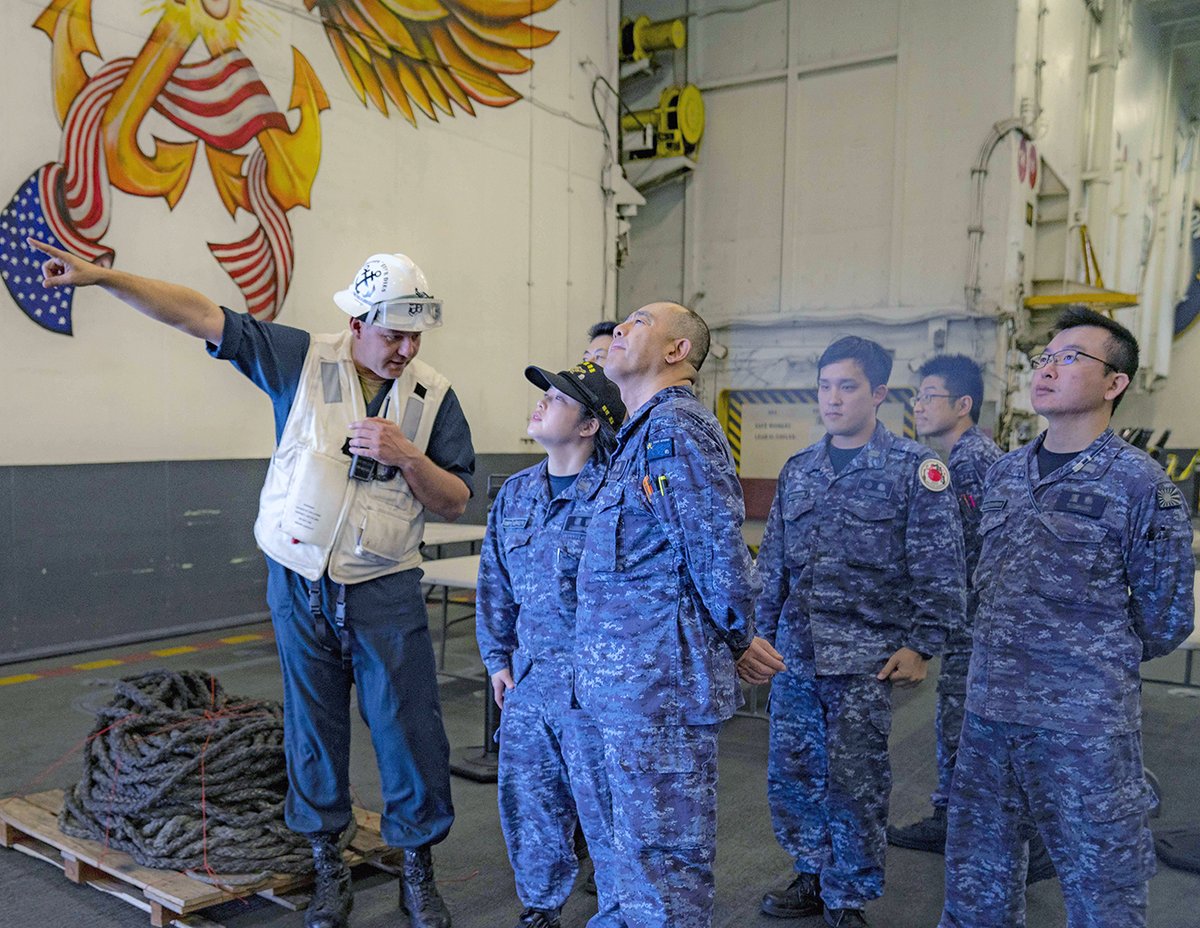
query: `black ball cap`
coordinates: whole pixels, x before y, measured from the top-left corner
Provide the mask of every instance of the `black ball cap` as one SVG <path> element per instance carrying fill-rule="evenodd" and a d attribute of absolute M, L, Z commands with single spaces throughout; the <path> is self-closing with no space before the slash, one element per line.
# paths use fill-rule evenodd
<path fill-rule="evenodd" d="M 582 362 L 571 369 L 554 373 L 536 366 L 530 366 L 525 369 L 526 379 L 539 388 L 545 390 L 552 386 L 582 404 L 590 413 L 608 424 L 614 429 L 619 429 L 626 416 L 626 409 L 621 399 L 620 391 L 605 375 L 602 368 L 590 362 Z"/>

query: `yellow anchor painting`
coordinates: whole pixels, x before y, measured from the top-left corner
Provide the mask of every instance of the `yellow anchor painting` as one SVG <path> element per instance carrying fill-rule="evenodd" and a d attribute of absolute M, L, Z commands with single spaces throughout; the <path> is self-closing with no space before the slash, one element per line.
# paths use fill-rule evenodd
<path fill-rule="evenodd" d="M 52 41 L 53 106 L 63 131 L 58 160 L 40 167 L 24 182 L 0 215 L 0 274 L 12 298 L 31 320 L 50 331 L 71 335 L 72 287 L 47 292 L 40 285 L 39 263 L 28 256 L 24 240 L 30 235 L 110 267 L 115 253 L 103 243 L 112 210 L 112 188 L 137 196 L 162 197 L 173 208 L 184 194 L 201 144 L 222 203 L 233 217 L 240 208 L 257 219 L 256 231 L 238 242 L 208 244 L 211 253 L 240 289 L 250 313 L 267 321 L 278 314 L 288 291 L 295 260 L 288 212 L 296 206 L 308 207 L 321 153 L 320 112 L 331 104 L 306 56 L 293 46 L 293 81 L 288 109 L 300 113 L 293 130 L 238 42 L 254 24 L 257 0 L 160 0 L 151 11 L 159 17 L 137 56 L 104 61 L 89 72 L 83 56 L 102 57 L 92 32 L 91 0 L 52 0 L 32 24 Z M 302 0 L 307 11 L 317 10 L 344 76 L 361 101 L 388 115 L 389 104 L 415 126 L 418 111 L 434 121 L 459 109 L 473 116 L 475 104 L 502 108 L 521 98 L 499 75 L 527 72 L 533 65 L 526 52 L 549 44 L 557 33 L 531 24 L 528 18 L 553 6 L 558 0 Z M 152 112 L 183 133 L 184 142 L 153 137 L 149 152 L 138 139 L 142 124 Z M 198 41 L 207 57 L 184 64 L 184 58 Z"/>

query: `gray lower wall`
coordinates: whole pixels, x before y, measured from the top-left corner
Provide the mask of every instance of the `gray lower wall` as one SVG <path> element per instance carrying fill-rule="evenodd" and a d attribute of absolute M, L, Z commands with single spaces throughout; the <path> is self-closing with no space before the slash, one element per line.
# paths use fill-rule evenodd
<path fill-rule="evenodd" d="M 251 533 L 267 461 L 261 460 L 184 461 L 0 468 L 0 663 L 74 652 L 106 645 L 158 638 L 169 634 L 223 627 L 265 617 L 265 565 Z M 475 493 L 461 522 L 486 521 L 488 474 L 509 474 L 538 460 L 540 455 L 479 455 Z"/>

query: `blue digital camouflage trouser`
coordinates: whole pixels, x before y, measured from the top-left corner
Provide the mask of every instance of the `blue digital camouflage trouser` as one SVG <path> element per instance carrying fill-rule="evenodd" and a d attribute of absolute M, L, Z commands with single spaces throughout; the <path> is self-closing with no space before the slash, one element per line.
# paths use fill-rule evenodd
<path fill-rule="evenodd" d="M 970 650 L 948 650 L 942 655 L 937 684 L 935 726 L 938 778 L 937 786 L 931 797 L 932 805 L 944 807 L 948 804 L 956 758 L 965 712 L 968 667 L 970 660 Z"/>
<path fill-rule="evenodd" d="M 515 877 L 518 896 L 525 907 L 550 910 L 561 908 L 571 891 L 579 868 L 573 840 L 577 820 L 582 826 L 594 864 L 599 908 L 588 928 L 619 928 L 624 924 L 620 918 L 612 846 L 612 820 L 611 799 L 605 774 L 603 741 L 598 727 L 582 710 L 569 708 L 570 683 L 554 673 L 540 674 L 537 664 L 506 696 L 500 730 L 498 790 L 500 819 Z"/>
<path fill-rule="evenodd" d="M 946 856 L 946 902 L 939 928 L 1022 928 L 1025 923 L 1024 881 L 1027 851 L 1021 825 L 1031 817 L 1044 840 L 1062 884 L 1068 928 L 1143 928 L 1146 924 L 1147 884 L 1155 869 L 1153 841 L 1147 818 L 1154 798 L 1143 773 L 1140 732 L 1112 735 L 1084 736 L 989 720 L 968 712 L 959 749 L 949 810 Z"/>
<path fill-rule="evenodd" d="M 641 726 L 635 722 L 627 726 L 603 726 L 605 762 L 613 803 L 614 848 L 616 853 L 621 916 L 628 928 L 710 928 L 713 915 L 717 793 L 717 740 L 719 725 Z"/>
<path fill-rule="evenodd" d="M 349 824 L 352 813 L 349 778 L 351 685 L 355 686 L 359 712 L 369 728 L 381 779 L 383 804 L 381 836 L 392 847 L 416 847 L 444 839 L 453 820 L 449 778 L 449 748 L 442 721 L 434 657 L 418 569 L 347 587 L 346 600 L 351 666 L 344 665 L 338 635 L 330 619 L 312 614 L 303 580 L 269 560 L 268 596 L 282 672 L 284 696 L 284 736 L 289 786 L 284 815 L 289 828 L 300 833 L 339 831 Z"/>
<path fill-rule="evenodd" d="M 887 745 L 891 722 L 892 685 L 865 674 L 807 677 L 790 672 L 775 677 L 770 698 L 770 744 L 768 760 L 768 796 L 776 837 L 783 848 L 794 858 L 797 873 L 819 874 L 822 899 L 829 908 L 858 908 L 883 894 L 885 835 L 891 776 Z"/>

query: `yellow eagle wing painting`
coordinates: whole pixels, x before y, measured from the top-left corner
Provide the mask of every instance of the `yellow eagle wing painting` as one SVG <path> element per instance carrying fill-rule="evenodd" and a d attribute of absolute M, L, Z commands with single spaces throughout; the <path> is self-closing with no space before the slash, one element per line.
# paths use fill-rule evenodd
<path fill-rule="evenodd" d="M 247 311 L 264 321 L 277 317 L 288 291 L 295 259 L 288 212 L 299 205 L 308 208 L 321 154 L 320 112 L 331 107 L 322 83 L 304 55 L 293 46 L 293 77 L 288 110 L 299 111 L 294 130 L 239 44 L 261 14 L 252 0 L 162 0 L 148 12 L 159 17 L 136 56 L 104 60 L 92 33 L 91 0 L 52 0 L 32 24 L 50 39 L 54 106 L 62 132 L 58 158 L 33 171 L 0 214 L 0 278 L 23 313 L 49 331 L 71 335 L 73 288 L 42 290 L 39 263 L 24 242 L 30 235 L 109 267 L 115 256 L 104 242 L 112 210 L 112 188 L 137 196 L 162 197 L 173 208 L 184 194 L 201 144 L 220 199 L 232 217 L 243 209 L 257 220 L 253 233 L 237 242 L 209 243 L 209 251 L 242 292 Z M 435 121 L 459 110 L 475 116 L 475 106 L 504 107 L 522 98 L 502 77 L 530 70 L 532 50 L 549 44 L 558 34 L 529 22 L 558 0 L 295 0 L 319 15 L 343 76 L 362 102 L 386 115 L 395 110 L 416 127 L 419 113 Z M 174 126 L 184 140 L 139 141 L 139 131 L 151 111 Z M 203 47 L 200 60 L 183 61 L 196 43 Z M 84 68 L 84 55 L 102 58 L 99 67 Z"/>

